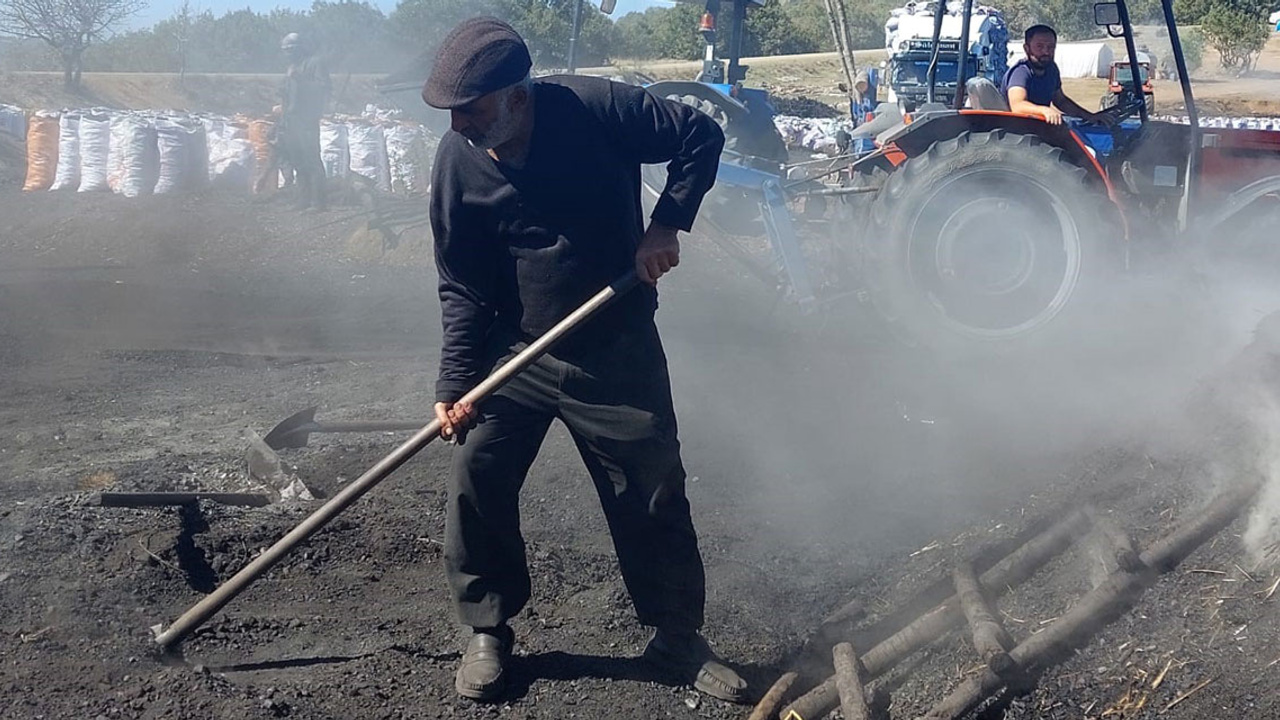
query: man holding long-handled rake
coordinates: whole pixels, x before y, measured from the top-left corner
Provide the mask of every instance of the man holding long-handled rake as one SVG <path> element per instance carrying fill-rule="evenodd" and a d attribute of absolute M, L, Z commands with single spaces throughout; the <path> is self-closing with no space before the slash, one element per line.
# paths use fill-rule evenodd
<path fill-rule="evenodd" d="M 444 42 L 422 94 L 428 105 L 451 111 L 451 131 L 442 139 L 433 171 L 431 209 L 444 329 L 436 408 L 443 438 L 456 440 L 447 516 L 446 569 L 461 621 L 475 629 L 456 675 L 456 690 L 470 699 L 493 700 L 504 692 L 506 663 L 516 638 L 507 623 L 530 599 L 530 581 L 518 516 L 518 493 L 553 419 L 566 424 L 599 492 L 626 585 L 641 623 L 657 628 L 644 657 L 683 675 L 701 691 L 729 701 L 745 701 L 746 683 L 716 658 L 701 636 L 705 591 L 704 571 L 688 503 L 665 356 L 654 321 L 657 279 L 679 263 L 678 230 L 690 230 L 704 195 L 714 183 L 724 136 L 712 119 L 684 105 L 661 99 L 637 87 L 579 75 L 531 80 L 529 51 L 515 30 L 493 18 L 474 18 L 459 25 Z M 633 267 L 642 284 L 586 323 L 477 408 L 459 400 L 486 375 L 619 275 Z M 646 228 L 640 205 L 640 164 L 667 162 L 669 180 Z"/>

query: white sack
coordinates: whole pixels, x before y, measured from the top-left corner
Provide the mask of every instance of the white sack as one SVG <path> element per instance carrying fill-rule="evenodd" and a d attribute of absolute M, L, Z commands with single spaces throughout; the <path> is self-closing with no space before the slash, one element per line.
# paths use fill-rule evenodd
<path fill-rule="evenodd" d="M 216 187 L 229 187 L 245 190 L 249 189 L 252 182 L 254 163 L 253 147 L 248 138 L 246 127 L 220 119 L 209 119 L 204 122 L 208 149 L 208 182 Z"/>
<path fill-rule="evenodd" d="M 82 192 L 98 192 L 110 190 L 108 179 L 110 160 L 111 119 L 109 115 L 101 114 L 81 116 L 79 123 L 80 179 L 78 190 Z"/>
<path fill-rule="evenodd" d="M 157 181 L 159 163 L 156 130 L 146 119 L 136 115 L 122 114 L 112 120 L 111 164 L 114 173 L 109 175 L 109 180 L 115 179 L 112 189 L 126 197 L 135 197 L 153 192 Z"/>
<path fill-rule="evenodd" d="M 81 166 L 80 145 L 80 115 L 73 113 L 64 113 L 60 119 L 58 153 L 58 160 L 55 173 L 55 178 L 50 190 L 77 190 L 80 183 Z"/>
<path fill-rule="evenodd" d="M 362 123 L 350 123 L 348 127 L 348 141 L 351 159 L 351 171 L 374 181 L 376 187 L 383 192 L 391 192 L 391 181 L 384 130 L 379 126 Z"/>
<path fill-rule="evenodd" d="M 20 139 L 25 138 L 26 130 L 26 115 L 23 109 L 12 105 L 0 104 L 0 132 L 6 133 Z"/>
<path fill-rule="evenodd" d="M 348 140 L 348 127 L 344 124 L 322 120 L 320 126 L 320 144 L 322 161 L 325 171 L 326 177 L 344 177 L 349 173 L 351 161 Z"/>
<path fill-rule="evenodd" d="M 193 170 L 191 156 L 195 153 L 194 130 L 174 120 L 164 119 L 157 122 L 156 127 L 158 154 L 158 176 L 155 188 L 155 194 L 168 194 L 188 188 L 191 184 L 189 177 Z"/>
<path fill-rule="evenodd" d="M 396 124 L 385 132 L 386 147 L 390 171 L 392 192 L 401 194 L 422 195 L 426 193 L 429 182 L 429 157 L 425 130 L 420 125 Z"/>

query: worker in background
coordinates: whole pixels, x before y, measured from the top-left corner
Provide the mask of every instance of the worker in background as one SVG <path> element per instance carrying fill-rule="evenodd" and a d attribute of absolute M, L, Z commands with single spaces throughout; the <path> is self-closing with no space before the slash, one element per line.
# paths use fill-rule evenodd
<path fill-rule="evenodd" d="M 422 94 L 426 103 L 451 113 L 451 130 L 441 140 L 433 170 L 430 207 L 444 331 L 435 408 L 444 439 L 456 441 L 447 500 L 445 569 L 460 620 L 473 631 L 456 673 L 455 688 L 464 697 L 489 702 L 503 694 L 515 633 L 508 623 L 530 600 L 531 583 L 519 518 L 519 491 L 554 419 L 568 428 L 601 499 L 622 576 L 641 624 L 657 629 L 643 654 L 646 660 L 706 693 L 731 702 L 745 701 L 746 683 L 718 659 L 699 632 L 704 621 L 705 575 L 685 484 L 666 358 L 655 323 L 658 280 L 679 263 L 678 231 L 690 231 L 705 194 L 714 184 L 725 135 L 709 116 L 631 85 L 580 75 L 531 80 L 528 46 L 508 24 L 483 16 L 462 22 L 445 38 Z M 488 374 L 611 282 L 633 270 L 642 283 L 595 316 L 477 408 L 458 401 Z M 668 182 L 646 226 L 640 199 L 641 163 L 667 163 Z"/>
<path fill-rule="evenodd" d="M 1080 106 L 1063 92 L 1060 72 L 1054 60 L 1057 40 L 1056 31 L 1046 25 L 1034 25 L 1026 30 L 1024 36 L 1024 51 L 1026 57 L 1009 68 L 1003 79 L 1003 89 L 1012 112 L 1040 117 L 1050 124 L 1057 125 L 1062 123 L 1064 114 L 1111 127 L 1115 119 L 1109 114 L 1091 112 Z"/>
<path fill-rule="evenodd" d="M 330 79 L 322 60 L 307 41 L 297 33 L 290 33 L 282 39 L 281 48 L 289 63 L 281 90 L 282 106 L 278 132 L 282 160 L 295 170 L 301 208 L 313 207 L 318 210 L 326 209 L 325 177 L 320 148 L 320 121 L 328 105 L 331 86 Z"/>

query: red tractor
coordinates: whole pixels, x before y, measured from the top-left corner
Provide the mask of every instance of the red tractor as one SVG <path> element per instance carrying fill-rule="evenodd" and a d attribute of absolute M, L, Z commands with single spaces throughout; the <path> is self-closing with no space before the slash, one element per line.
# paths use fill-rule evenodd
<path fill-rule="evenodd" d="M 720 243 L 738 240 L 738 250 L 754 248 L 747 238 L 768 237 L 768 248 L 751 269 L 772 279 L 783 294 L 814 313 L 858 297 L 915 343 L 983 350 L 1040 337 L 1079 339 L 1082 326 L 1116 313 L 1108 291 L 1123 285 L 1115 279 L 1194 249 L 1220 248 L 1212 242 L 1266 229 L 1280 219 L 1280 131 L 1201 128 L 1170 0 L 1160 0 L 1189 124 L 1152 118 L 1142 75 L 1117 74 L 1129 86 L 1106 111 L 1117 123 L 1111 128 L 1073 120 L 1058 126 L 1010 111 L 1002 92 L 985 78 L 966 78 L 963 64 L 949 106 L 929 99 L 905 117 L 886 104 L 852 134 L 874 138 L 875 150 L 791 167 L 775 159 L 725 152 L 717 185 L 704 208 L 700 227 Z M 1113 37 L 1123 38 L 1131 68 L 1139 60 L 1126 0 L 1094 4 L 1095 20 Z M 934 49 L 943 23 L 939 13 L 934 23 Z M 653 193 L 661 190 L 661 179 L 646 182 Z M 966 0 L 962 18 L 968 19 L 974 2 Z"/>
<path fill-rule="evenodd" d="M 1105 110 L 1120 104 L 1125 104 L 1133 102 L 1133 80 L 1130 62 L 1113 62 L 1110 67 L 1108 82 L 1108 92 L 1101 97 L 1100 110 Z M 1154 92 L 1150 72 L 1150 63 L 1141 61 L 1138 65 L 1139 71 L 1139 78 L 1148 113 L 1154 113 Z"/>

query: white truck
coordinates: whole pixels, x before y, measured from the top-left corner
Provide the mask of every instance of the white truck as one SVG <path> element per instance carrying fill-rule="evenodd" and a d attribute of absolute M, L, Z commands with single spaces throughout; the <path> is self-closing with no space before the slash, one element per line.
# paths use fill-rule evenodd
<path fill-rule="evenodd" d="M 1008 27 L 1001 12 L 992 6 L 974 5 L 970 14 L 967 42 L 962 42 L 964 3 L 960 0 L 952 0 L 943 5 L 934 101 L 950 105 L 955 96 L 962 45 L 966 64 L 965 78 L 985 77 L 1000 86 L 1008 65 Z M 941 3 L 936 0 L 921 0 L 893 10 L 885 25 L 885 45 L 888 56 L 881 77 L 886 89 L 886 101 L 896 103 L 903 112 L 912 112 L 927 100 L 928 72 L 932 62 L 935 15 Z"/>

